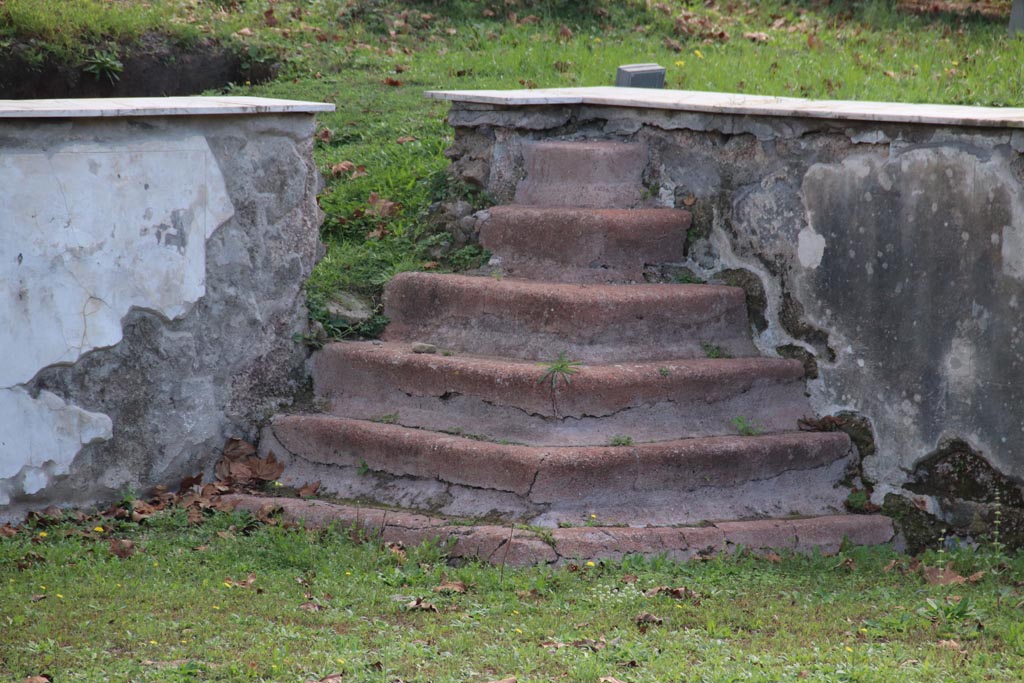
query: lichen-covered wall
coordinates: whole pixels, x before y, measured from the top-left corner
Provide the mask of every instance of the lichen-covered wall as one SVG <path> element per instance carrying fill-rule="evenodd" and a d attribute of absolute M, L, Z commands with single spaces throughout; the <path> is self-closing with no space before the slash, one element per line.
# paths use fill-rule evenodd
<path fill-rule="evenodd" d="M 213 455 L 229 436 L 254 437 L 258 422 L 305 390 L 304 351 L 292 338 L 307 326 L 301 287 L 317 258 L 319 214 L 315 199 L 319 177 L 312 161 L 313 115 L 287 114 L 0 120 L 0 353 L 0 518 L 12 518 L 41 503 L 84 504 L 175 480 L 209 466 Z"/>
<path fill-rule="evenodd" d="M 770 116 L 745 116 L 588 105 L 523 106 L 511 107 L 455 103 L 448 118 L 457 135 L 450 153 L 456 175 L 487 189 L 498 202 L 509 202 L 522 175 L 521 145 L 528 139 L 608 138 L 646 145 L 650 160 L 645 176 L 652 205 L 685 207 L 695 214 L 686 263 L 660 269 L 663 274 L 684 267 L 704 280 L 722 280 L 747 286 L 755 312 L 755 341 L 764 353 L 803 356 L 815 377 L 808 384 L 818 416 L 839 415 L 846 424 L 865 417 L 873 430 L 874 446 L 862 448 L 864 478 L 872 484 L 877 505 L 897 494 L 913 509 L 929 512 L 963 533 L 977 532 L 1024 479 L 1024 136 L 1009 129 L 878 123 Z M 960 454 L 952 460 L 940 457 L 952 448 Z M 1000 485 L 979 486 L 978 478 Z"/>

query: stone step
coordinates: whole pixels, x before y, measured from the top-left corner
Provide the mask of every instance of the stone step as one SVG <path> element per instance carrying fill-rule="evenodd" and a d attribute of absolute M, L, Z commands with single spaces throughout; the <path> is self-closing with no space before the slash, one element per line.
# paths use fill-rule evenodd
<path fill-rule="evenodd" d="M 621 285 L 545 283 L 519 280 L 409 272 L 395 276 L 385 290 L 385 314 L 391 321 L 383 337 L 388 340 L 425 342 L 456 351 L 548 361 L 564 352 L 571 359 L 589 362 L 706 357 L 708 344 L 736 358 L 758 355 L 750 337 L 744 293 L 740 288 L 710 285 L 671 285 L 649 284 Z"/>
<path fill-rule="evenodd" d="M 516 187 L 515 204 L 546 206 L 567 206 L 591 208 L 632 208 L 642 203 L 644 188 L 642 182 L 643 171 L 647 161 L 647 151 L 643 145 L 605 141 L 544 141 L 523 144 L 524 179 Z"/>
<path fill-rule="evenodd" d="M 688 526 L 634 528 L 599 525 L 534 531 L 428 515 L 317 500 L 233 494 L 222 497 L 238 509 L 258 513 L 277 509 L 283 518 L 313 528 L 335 525 L 362 534 L 364 538 L 411 547 L 429 541 L 446 548 L 449 561 L 481 560 L 495 565 L 522 566 L 621 559 L 627 555 L 664 556 L 676 561 L 698 560 L 743 549 L 754 552 L 837 553 L 844 544 L 859 546 L 900 545 L 891 520 L 881 515 L 833 515 L 801 518 L 734 521 Z"/>
<path fill-rule="evenodd" d="M 752 517 L 793 514 L 813 515 L 840 509 L 848 490 L 834 487 L 846 469 L 851 451 L 849 439 L 844 433 L 793 432 L 758 436 L 709 437 L 622 446 L 536 447 L 494 443 L 425 430 L 322 415 L 294 415 L 275 418 L 266 437 L 281 445 L 277 457 L 287 456 L 290 478 L 322 481 L 323 491 L 346 498 L 457 515 L 502 515 L 509 519 L 551 526 L 566 523 L 585 523 L 594 512 L 607 522 L 637 525 L 686 523 L 732 516 Z"/>
<path fill-rule="evenodd" d="M 535 362 L 491 357 L 413 353 L 410 343 L 342 342 L 328 345 L 313 355 L 312 368 L 316 394 L 327 401 L 331 413 L 370 421 L 384 419 L 406 426 L 438 430 L 453 430 L 532 445 L 606 445 L 616 436 L 627 436 L 638 442 L 738 433 L 734 420 L 740 418 L 765 432 L 795 430 L 798 419 L 811 414 L 804 394 L 803 367 L 799 361 L 761 358 L 682 360 L 575 366 L 575 374 L 559 378 L 554 387 L 546 366 Z"/>
<path fill-rule="evenodd" d="M 506 276 L 557 282 L 642 282 L 644 264 L 683 261 L 686 233 L 691 223 L 690 212 L 672 209 L 590 209 L 512 205 L 491 207 L 480 222 L 480 243 L 493 253 L 492 261 Z"/>

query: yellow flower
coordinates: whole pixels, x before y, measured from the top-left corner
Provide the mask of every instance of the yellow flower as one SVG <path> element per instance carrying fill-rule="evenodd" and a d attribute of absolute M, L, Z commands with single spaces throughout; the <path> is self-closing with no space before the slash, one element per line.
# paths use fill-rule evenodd
<path fill-rule="evenodd" d="M 597 515 L 592 513 L 590 516 L 591 519 L 597 519 Z"/>
<path fill-rule="evenodd" d="M 694 54 L 697 58 L 702 59 L 704 59 L 704 55 L 702 53 L 699 49 L 695 50 L 694 49 Z"/>
<path fill-rule="evenodd" d="M 851 647 L 847 646 L 846 645 L 845 650 L 848 652 L 853 652 L 853 650 Z"/>
<path fill-rule="evenodd" d="M 345 663 L 345 659 L 341 658 L 337 658 L 336 661 L 336 662 L 340 664 L 344 664 Z"/>
<path fill-rule="evenodd" d="M 48 535 L 48 533 L 44 531 L 40 531 L 38 535 L 41 538 L 46 538 Z"/>
<path fill-rule="evenodd" d="M 522 629 L 517 627 L 517 628 L 514 629 L 516 633 L 522 634 L 523 633 Z"/>
<path fill-rule="evenodd" d="M 159 562 L 155 561 L 154 560 L 153 565 L 154 567 L 158 567 L 159 566 Z"/>
<path fill-rule="evenodd" d="M 218 610 L 221 608 L 217 605 L 212 605 L 212 609 L 217 610 Z"/>
<path fill-rule="evenodd" d="M 63 599 L 65 597 L 62 594 L 58 593 L 56 595 L 59 599 Z"/>
<path fill-rule="evenodd" d="M 685 65 L 685 61 L 683 60 L 678 60 L 675 62 L 675 66 L 680 67 L 684 67 Z"/>
<path fill-rule="evenodd" d="M 97 526 L 92 530 L 95 532 L 102 533 L 104 530 L 105 529 L 101 526 Z"/>
<path fill-rule="evenodd" d="M 595 43 L 600 43 L 601 41 L 602 40 L 598 37 L 595 37 L 594 40 Z"/>
<path fill-rule="evenodd" d="M 596 565 L 593 561 L 589 561 L 585 563 L 587 567 L 595 567 Z"/>
<path fill-rule="evenodd" d="M 149 643 L 155 645 L 157 645 L 158 644 L 156 640 L 150 640 Z"/>

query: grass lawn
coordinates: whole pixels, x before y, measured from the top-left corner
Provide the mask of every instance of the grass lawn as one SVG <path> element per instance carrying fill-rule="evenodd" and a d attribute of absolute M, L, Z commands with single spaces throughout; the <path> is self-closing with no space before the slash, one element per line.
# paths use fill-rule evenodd
<path fill-rule="evenodd" d="M 71 523 L 27 526 L 0 543 L 0 679 L 17 681 L 47 673 L 56 681 L 244 681 L 487 682 L 515 676 L 519 682 L 623 682 L 714 681 L 919 682 L 1018 681 L 1024 668 L 1024 624 L 1021 593 L 1024 559 L 977 551 L 925 555 L 923 568 L 953 564 L 952 571 L 975 582 L 938 586 L 908 559 L 886 551 L 853 550 L 834 557 L 757 558 L 746 555 L 684 565 L 657 559 L 522 569 L 446 565 L 442 547 L 399 549 L 351 538 L 345 529 L 318 531 L 262 525 L 239 513 L 216 513 L 190 526 L 182 509 L 150 517 L 143 525 L 97 517 Z"/>

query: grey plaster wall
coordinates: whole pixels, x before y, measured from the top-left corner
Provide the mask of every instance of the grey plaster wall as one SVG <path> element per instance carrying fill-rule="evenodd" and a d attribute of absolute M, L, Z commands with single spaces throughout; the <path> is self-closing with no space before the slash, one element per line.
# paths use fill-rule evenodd
<path fill-rule="evenodd" d="M 580 105 L 499 108 L 456 103 L 448 116 L 457 136 L 449 153 L 456 175 L 486 188 L 499 203 L 511 201 L 516 183 L 522 176 L 521 144 L 528 139 L 608 138 L 647 145 L 650 159 L 645 175 L 653 205 L 685 207 L 695 214 L 686 268 L 710 281 L 743 268 L 761 285 L 764 320 L 751 331 L 761 351 L 770 355 L 795 352 L 811 356 L 819 371 L 808 385 L 818 416 L 851 412 L 867 418 L 874 432 L 874 448 L 864 447 L 864 478 L 874 484 L 874 501 L 880 505 L 892 492 L 964 529 L 992 510 L 994 484 L 984 493 L 965 494 L 962 479 L 984 475 L 1017 492 L 1024 475 L 1024 215 L 1024 135 L 1011 130 L 721 115 Z M 945 484 L 925 486 L 938 455 L 946 454 L 951 444 L 978 465 L 953 471 L 945 460 Z"/>
<path fill-rule="evenodd" d="M 197 281 L 200 295 L 168 306 L 132 305 L 120 319 L 116 344 L 99 344 L 70 360 L 47 365 L 16 389 L 34 398 L 62 402 L 82 413 L 109 417 L 107 433 L 83 442 L 68 465 L 58 467 L 45 451 L 48 434 L 24 435 L 25 424 L 0 424 L 0 444 L 30 440 L 37 452 L 8 452 L 7 459 L 25 457 L 25 470 L 0 482 L 0 519 L 13 518 L 49 502 L 80 505 L 113 498 L 130 489 L 141 493 L 157 483 L 176 484 L 182 476 L 210 468 L 228 436 L 256 439 L 258 426 L 280 407 L 300 399 L 308 391 L 304 347 L 292 340 L 308 326 L 302 287 L 321 251 L 317 230 L 322 216 L 315 201 L 320 178 L 312 160 L 314 123 L 312 114 L 268 114 L 253 116 L 194 116 L 0 121 L 0 155 L 15 149 L 53 159 L 58 152 L 106 147 L 131 150 L 142 145 L 143 162 L 153 147 L 174 147 L 177 140 L 201 141 L 207 168 L 175 166 L 180 155 L 145 184 L 198 182 L 195 201 L 205 205 L 212 195 L 226 191 L 229 209 L 187 236 L 204 244 Z M 156 226 L 156 235 L 141 217 L 129 227 L 165 250 L 166 259 L 185 252 L 184 228 L 169 234 L 166 222 Z M 94 248 L 96 269 L 121 267 L 102 258 L 111 241 Z M 3 264 L 5 277 L 17 278 L 24 260 Z M 123 172 L 129 175 L 139 167 L 128 164 Z M 205 181 L 216 177 L 219 189 Z"/>

